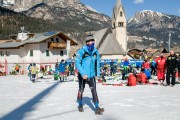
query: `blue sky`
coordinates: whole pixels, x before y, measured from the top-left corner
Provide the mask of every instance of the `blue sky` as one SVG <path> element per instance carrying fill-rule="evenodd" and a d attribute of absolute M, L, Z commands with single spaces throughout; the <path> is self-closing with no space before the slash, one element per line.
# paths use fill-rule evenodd
<path fill-rule="evenodd" d="M 135 12 L 145 10 L 152 10 L 158 12 L 169 14 L 180 16 L 180 0 L 121 0 L 126 12 L 126 17 L 129 18 L 133 16 L 134 16 Z M 116 0 L 80 0 L 81 2 L 82 3 L 92 7 L 93 8 L 99 12 L 103 13 L 111 17 L 112 15 L 112 11 L 114 4 L 115 6 Z"/>

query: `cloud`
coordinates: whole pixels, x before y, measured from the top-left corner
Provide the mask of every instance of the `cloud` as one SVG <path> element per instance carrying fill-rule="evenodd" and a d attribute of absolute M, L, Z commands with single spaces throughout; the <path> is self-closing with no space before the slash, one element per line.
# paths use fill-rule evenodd
<path fill-rule="evenodd" d="M 144 0 L 134 0 L 135 5 L 136 4 L 139 4 L 144 3 Z"/>

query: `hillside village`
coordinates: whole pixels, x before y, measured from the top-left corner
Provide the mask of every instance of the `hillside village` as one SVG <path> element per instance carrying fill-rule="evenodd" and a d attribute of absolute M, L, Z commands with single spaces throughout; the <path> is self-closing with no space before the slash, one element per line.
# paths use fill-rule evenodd
<path fill-rule="evenodd" d="M 180 24 L 173 24 L 172 21 L 173 20 L 180 22 L 180 18 L 176 16 L 167 15 L 162 13 L 146 10 L 139 12 L 137 12 L 135 16 L 128 20 L 125 18 L 126 14 L 123 6 L 121 2 L 117 2 L 112 11 L 113 14 L 112 19 L 105 15 L 101 14 L 87 6 L 82 4 L 76 0 L 72 1 L 63 2 L 60 4 L 55 1 L 52 3 L 49 1 L 43 2 L 40 0 L 33 3 L 29 1 L 24 1 L 2 0 L 1 3 L 1 19 L 4 20 L 7 18 L 13 19 L 3 25 L 6 26 L 1 28 L 2 32 L 1 37 L 5 39 L 0 39 L 0 60 L 2 64 L 4 61 L 8 61 L 9 64 L 22 63 L 26 63 L 26 66 L 23 68 L 27 68 L 28 63 L 34 61 L 40 64 L 45 64 L 49 62 L 46 66 L 51 66 L 61 59 L 69 59 L 73 57 L 78 49 L 84 44 L 85 37 L 89 34 L 93 34 L 96 39 L 96 48 L 100 51 L 101 59 L 123 59 L 126 57 L 130 59 L 142 59 L 145 53 L 149 58 L 155 58 L 158 54 L 163 53 L 168 53 L 169 49 L 168 44 L 168 40 L 172 39 L 170 49 L 175 51 L 176 53 L 180 53 L 179 44 L 179 31 L 177 30 Z M 46 54 L 46 58 L 42 62 L 41 58 L 30 59 L 32 56 L 32 50 L 33 51 L 37 52 L 38 56 L 41 56 L 41 54 Z M 58 16 L 58 12 L 50 6 L 56 4 L 57 10 L 61 10 L 62 16 Z M 72 18 L 75 14 L 79 14 L 86 21 L 83 21 L 78 18 Z M 41 44 L 47 43 L 46 47 L 41 50 Z M 30 4 L 30 8 L 26 9 L 26 2 Z M 54 47 L 51 48 L 49 42 L 56 42 L 52 43 Z M 54 57 L 53 61 L 48 58 L 48 56 Z M 158 33 L 163 35 L 156 35 L 158 30 L 162 30 Z M 61 40 L 65 40 L 65 43 L 61 45 Z M 74 28 L 78 28 L 76 31 L 72 29 L 71 24 Z M 60 20 L 66 21 L 63 23 L 57 22 Z M 8 26 L 12 27 L 12 29 L 8 31 Z M 171 31 L 172 35 L 171 38 L 168 36 Z M 163 21 L 165 21 L 169 24 L 164 25 Z M 26 52 L 21 53 L 22 49 L 26 50 Z M 15 54 L 16 61 L 12 60 Z M 77 27 L 73 22 L 78 22 Z M 55 35 L 58 38 L 50 38 Z M 32 23 L 38 24 L 35 27 Z M 58 19 L 58 21 L 53 21 L 54 19 Z M 16 22 L 16 27 L 15 25 L 12 21 Z M 162 28 L 167 29 L 164 32 Z M 35 47 L 26 47 L 29 45 Z M 74 9 L 77 13 L 73 13 Z M 70 44 L 66 41 L 70 40 Z M 53 15 L 55 12 L 57 15 Z M 156 21 L 152 20 L 156 18 Z M 51 24 L 52 20 L 54 23 Z M 58 52 L 54 52 L 55 47 L 55 50 Z M 117 16 L 119 14 L 122 16 Z M 159 20 L 161 22 L 156 22 Z M 7 29 L 7 32 L 4 31 Z M 64 9 L 62 12 L 62 8 Z M 31 56 L 30 58 L 27 56 Z M 54 39 L 55 41 L 51 40 Z"/>

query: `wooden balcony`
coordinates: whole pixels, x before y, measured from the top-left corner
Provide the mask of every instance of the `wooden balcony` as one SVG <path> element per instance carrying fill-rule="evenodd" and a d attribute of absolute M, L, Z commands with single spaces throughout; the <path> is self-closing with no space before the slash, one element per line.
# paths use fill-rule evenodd
<path fill-rule="evenodd" d="M 51 49 L 66 49 L 66 44 L 64 43 L 59 43 L 49 42 L 48 44 L 48 48 Z"/>

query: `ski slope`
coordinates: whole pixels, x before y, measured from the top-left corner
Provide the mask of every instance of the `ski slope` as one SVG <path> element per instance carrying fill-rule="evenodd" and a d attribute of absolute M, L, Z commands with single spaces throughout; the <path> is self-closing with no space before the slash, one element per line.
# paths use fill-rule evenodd
<path fill-rule="evenodd" d="M 100 107 L 106 108 L 103 115 L 94 115 L 94 107 L 92 103 L 92 96 L 87 84 L 84 93 L 84 112 L 82 113 L 78 112 L 77 107 L 77 102 L 76 102 L 78 87 L 78 83 L 73 81 L 61 83 L 52 79 L 45 79 L 39 80 L 35 83 L 32 83 L 27 76 L 15 75 L 17 76 L 12 76 L 0 77 L 0 120 L 180 120 L 180 85 L 176 85 L 175 87 L 166 87 L 158 85 L 139 85 L 135 87 L 119 86 L 104 86 L 100 83 L 97 83 L 97 89 L 99 97 L 100 103 Z"/>

